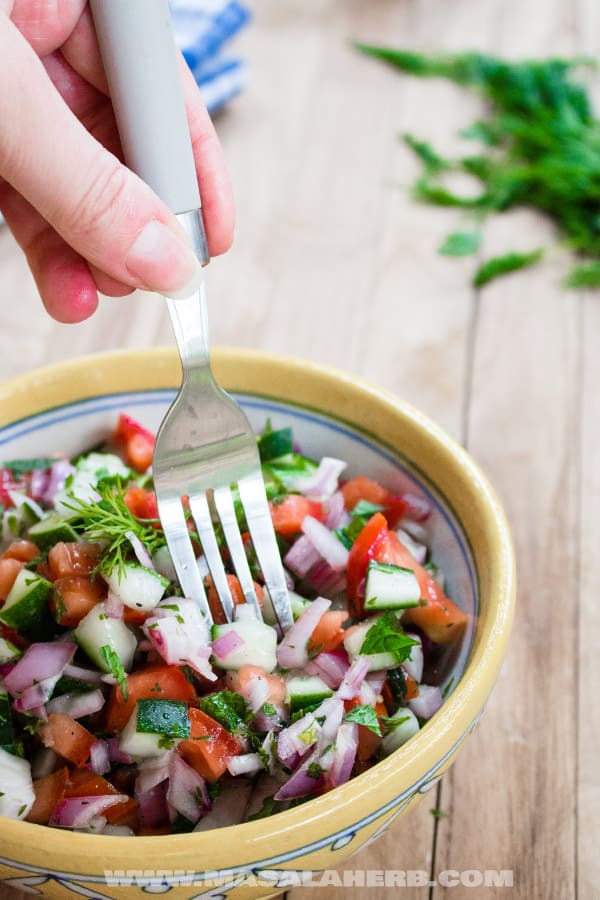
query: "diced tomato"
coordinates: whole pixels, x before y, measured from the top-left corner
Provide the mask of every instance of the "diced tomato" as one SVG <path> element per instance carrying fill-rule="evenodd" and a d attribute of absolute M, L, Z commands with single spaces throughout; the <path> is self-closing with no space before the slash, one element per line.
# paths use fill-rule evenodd
<path fill-rule="evenodd" d="M 208 576 L 206 580 L 207 594 L 207 599 L 215 624 L 224 624 L 227 620 L 223 611 L 212 577 Z M 246 602 L 239 579 L 235 575 L 227 574 L 227 578 L 234 605 L 244 604 Z M 264 592 L 262 586 L 255 582 L 253 583 L 258 602 L 261 609 L 264 601 Z"/>
<path fill-rule="evenodd" d="M 430 573 L 417 563 L 414 558 L 393 532 L 389 533 L 386 545 L 381 547 L 376 558 L 381 562 L 386 562 L 412 569 L 420 586 L 422 605 L 407 610 L 403 617 L 403 623 L 411 623 L 420 628 L 435 643 L 445 644 L 453 641 L 462 634 L 469 617 L 449 599 Z"/>
<path fill-rule="evenodd" d="M 71 576 L 83 576 L 90 575 L 97 565 L 100 559 L 102 548 L 100 544 L 91 542 L 59 542 L 49 551 L 48 563 L 51 579 L 54 580 Z"/>
<path fill-rule="evenodd" d="M 362 725 L 358 725 L 358 741 L 357 758 L 361 763 L 371 759 L 381 744 L 381 737 L 376 734 L 366 727 Z M 387 710 L 383 702 L 378 702 L 374 707 L 378 717 L 382 733 L 381 717 L 387 716 Z M 360 698 L 357 697 L 343 702 L 347 713 L 356 706 L 362 705 Z"/>
<path fill-rule="evenodd" d="M 217 722 L 200 710 L 191 708 L 189 712 L 191 728 L 190 739 L 182 741 L 177 747 L 183 759 L 203 777 L 209 782 L 214 783 L 226 772 L 228 760 L 241 752 L 242 746 L 238 740 Z"/>
<path fill-rule="evenodd" d="M 18 560 L 9 558 L 0 560 L 0 603 L 5 601 L 11 589 L 18 574 L 24 566 L 24 563 Z"/>
<path fill-rule="evenodd" d="M 65 791 L 65 798 L 93 796 L 104 796 L 112 794 L 123 793 L 103 777 L 87 769 L 78 768 L 69 773 L 69 779 Z M 137 808 L 137 801 L 131 797 L 109 808 L 102 813 L 110 824 L 121 824 L 124 818 Z"/>
<path fill-rule="evenodd" d="M 76 626 L 106 594 L 106 590 L 99 578 L 93 580 L 85 576 L 67 576 L 54 581 L 54 589 L 49 602 L 50 610 L 55 620 L 59 625 L 70 628 Z"/>
<path fill-rule="evenodd" d="M 9 559 L 14 559 L 27 564 L 40 555 L 40 550 L 33 542 L 26 540 L 19 540 L 11 543 L 0 557 L 0 560 Z"/>
<path fill-rule="evenodd" d="M 225 680 L 228 689 L 237 692 L 243 692 L 255 678 L 260 678 L 265 681 L 269 691 L 265 702 L 269 702 L 273 704 L 281 704 L 285 701 L 286 693 L 286 682 L 282 677 L 272 674 L 268 674 L 260 666 L 246 665 L 241 667 L 238 671 L 228 671 L 226 675 Z"/>
<path fill-rule="evenodd" d="M 360 500 L 384 507 L 383 513 L 390 528 L 394 528 L 405 512 L 407 505 L 403 498 L 394 494 L 376 482 L 364 476 L 359 476 L 345 483 L 341 489 L 344 499 L 346 510 L 351 512 Z"/>
<path fill-rule="evenodd" d="M 328 652 L 336 649 L 344 640 L 346 633 L 342 626 L 344 622 L 348 619 L 348 613 L 343 610 L 330 610 L 324 613 L 311 635 L 308 645 L 308 650 L 309 654 L 313 653 Z"/>
<path fill-rule="evenodd" d="M 76 766 L 81 767 L 88 761 L 92 744 L 96 741 L 96 737 L 78 722 L 69 715 L 61 713 L 51 713 L 45 723 L 41 726 L 40 733 L 43 744 L 52 749 L 65 759 L 71 762 Z"/>
<path fill-rule="evenodd" d="M 115 684 L 105 708 L 106 712 L 105 725 L 108 731 L 121 731 L 133 713 L 138 699 L 165 699 L 191 702 L 195 697 L 195 692 L 193 686 L 187 679 L 181 669 L 175 666 L 157 664 L 147 667 L 141 671 L 128 675 L 127 680 L 128 699 L 124 701 L 120 688 Z"/>
<path fill-rule="evenodd" d="M 347 590 L 349 601 L 349 610 L 353 618 L 360 618 L 364 615 L 363 606 L 363 598 L 360 594 L 361 583 L 366 576 L 367 569 L 370 559 L 377 559 L 377 554 L 386 543 L 389 532 L 386 519 L 379 511 L 372 516 L 361 531 L 350 549 L 347 568 Z"/>
<path fill-rule="evenodd" d="M 17 475 L 10 469 L 0 468 L 0 502 L 4 508 L 8 508 L 14 505 L 9 493 L 11 491 L 28 494 L 31 483 L 31 473 L 25 473 Z"/>
<path fill-rule="evenodd" d="M 153 611 L 151 610 L 147 611 L 134 609 L 124 605 L 122 619 L 127 624 L 138 626 L 143 625 L 147 618 L 152 615 Z"/>
<path fill-rule="evenodd" d="M 68 768 L 64 767 L 44 777 L 33 781 L 35 800 L 33 805 L 26 817 L 26 821 L 37 824 L 47 825 L 51 817 L 56 804 L 63 799 L 69 776 Z"/>
<path fill-rule="evenodd" d="M 124 446 L 127 463 L 133 468 L 141 472 L 146 471 L 151 464 L 155 441 L 155 436 L 135 420 L 125 414 L 121 414 L 114 434 L 116 442 Z"/>
<path fill-rule="evenodd" d="M 323 520 L 323 507 L 321 503 L 309 499 L 299 494 L 288 494 L 281 502 L 275 503 L 271 501 L 269 506 L 274 528 L 277 533 L 286 536 L 291 536 L 301 531 L 301 525 L 306 516 L 310 516 L 321 521 Z"/>
<path fill-rule="evenodd" d="M 125 502 L 130 511 L 136 518 L 143 519 L 158 519 L 159 517 L 155 492 L 147 490 L 143 488 L 131 486 L 125 495 Z"/>

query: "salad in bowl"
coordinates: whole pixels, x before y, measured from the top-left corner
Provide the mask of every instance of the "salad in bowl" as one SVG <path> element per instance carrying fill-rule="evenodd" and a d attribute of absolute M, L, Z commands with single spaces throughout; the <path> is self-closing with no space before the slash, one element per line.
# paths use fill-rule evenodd
<path fill-rule="evenodd" d="M 247 604 L 223 541 L 221 548 L 236 612 L 232 622 L 225 621 L 190 513 L 188 523 L 215 624 L 206 622 L 193 599 L 182 596 L 160 524 L 152 482 L 153 432 L 125 413 L 93 448 L 69 458 L 47 447 L 48 457 L 5 459 L 0 469 L 2 544 L 0 548 L 0 815 L 58 828 L 114 836 L 159 835 L 206 830 L 258 820 L 323 795 L 364 772 L 415 737 L 451 693 L 477 623 L 461 596 L 447 597 L 444 574 L 430 548 L 427 527 L 431 509 L 424 497 L 409 490 L 396 492 L 366 474 L 348 476 L 346 461 L 329 455 L 316 460 L 304 454 L 291 427 L 273 427 L 268 420 L 257 438 L 273 522 L 285 566 L 294 623 L 284 634 L 279 628 L 239 505 L 237 512 L 262 618 Z"/>

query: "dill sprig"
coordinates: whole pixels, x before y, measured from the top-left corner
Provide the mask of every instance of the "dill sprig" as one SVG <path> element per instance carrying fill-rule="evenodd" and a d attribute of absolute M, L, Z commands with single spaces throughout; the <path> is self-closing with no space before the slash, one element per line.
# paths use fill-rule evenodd
<path fill-rule="evenodd" d="M 554 58 L 511 62 L 475 52 L 429 56 L 399 49 L 356 44 L 357 50 L 386 62 L 408 74 L 420 77 L 440 77 L 477 92 L 487 101 L 486 116 L 461 132 L 462 137 L 480 142 L 480 150 L 456 159 L 445 159 L 431 145 L 409 134 L 402 136 L 424 165 L 413 189 L 418 199 L 433 204 L 460 209 L 478 224 L 488 216 L 519 206 L 532 207 L 554 220 L 567 246 L 585 260 L 568 273 L 565 283 L 572 288 L 600 287 L 600 120 L 595 116 L 587 89 L 575 75 L 580 66 L 594 66 L 593 61 L 581 58 L 566 60 Z M 475 275 L 475 285 L 536 262 L 542 254 L 510 254 L 487 261 Z M 481 190 L 476 196 L 459 195 L 445 186 L 445 172 L 467 172 L 481 182 Z M 465 242 L 456 240 L 443 244 L 442 252 L 448 255 L 465 255 Z"/>
<path fill-rule="evenodd" d="M 116 569 L 120 572 L 133 553 L 128 534 L 132 533 L 137 536 L 151 555 L 166 543 L 162 529 L 153 526 L 159 525 L 158 521 L 150 520 L 141 521 L 134 516 L 126 505 L 124 491 L 120 479 L 102 482 L 95 487 L 100 499 L 96 500 L 83 501 L 73 497 L 71 503 L 65 505 L 76 513 L 79 521 L 79 526 L 88 540 L 101 542 L 106 544 L 96 569 L 100 574 L 109 575 Z"/>

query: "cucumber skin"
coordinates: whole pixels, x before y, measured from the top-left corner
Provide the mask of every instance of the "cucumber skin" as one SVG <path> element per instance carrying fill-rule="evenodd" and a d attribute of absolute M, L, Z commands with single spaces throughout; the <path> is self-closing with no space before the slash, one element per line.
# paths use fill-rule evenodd
<path fill-rule="evenodd" d="M 60 542 L 76 542 L 78 538 L 77 532 L 68 522 L 57 517 L 49 517 L 34 525 L 29 530 L 29 537 L 38 547 L 43 552 L 47 551 Z M 52 529 L 39 528 L 40 525 L 46 525 L 52 519 L 56 524 Z"/>
<path fill-rule="evenodd" d="M 160 734 L 184 739 L 190 737 L 190 723 L 187 704 L 180 701 L 153 699 L 139 699 L 137 705 L 137 731 L 143 733 Z"/>
<path fill-rule="evenodd" d="M 48 581 L 35 573 L 23 569 L 18 575 L 12 588 L 7 597 L 4 605 L 0 611 L 0 622 L 18 631 L 26 631 L 38 623 L 47 609 L 47 601 L 53 585 Z M 20 591 L 22 585 L 26 590 L 19 598 L 11 602 L 11 596 L 15 590 Z"/>
<path fill-rule="evenodd" d="M 106 611 L 106 602 L 101 602 L 90 611 L 73 631 L 73 636 L 78 645 L 101 671 L 107 674 L 111 673 L 110 667 L 100 652 L 100 647 L 109 645 L 119 657 L 125 671 L 130 671 L 137 644 L 136 638 L 127 626 L 119 619 L 110 619 Z M 120 647 L 116 645 L 123 642 L 124 646 Z M 125 659 L 123 650 L 127 653 Z"/>

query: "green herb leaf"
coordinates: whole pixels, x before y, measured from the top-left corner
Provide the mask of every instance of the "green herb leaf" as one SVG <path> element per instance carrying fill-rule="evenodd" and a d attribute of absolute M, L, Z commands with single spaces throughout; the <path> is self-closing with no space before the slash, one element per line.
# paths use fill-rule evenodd
<path fill-rule="evenodd" d="M 116 680 L 120 688 L 124 700 L 127 701 L 128 697 L 128 689 L 127 676 L 120 659 L 115 650 L 109 645 L 104 645 L 100 647 L 100 654 L 110 669 L 111 673 Z"/>
<path fill-rule="evenodd" d="M 352 511 L 352 516 L 368 517 L 369 518 L 376 513 L 385 509 L 385 507 L 365 500 L 359 500 Z"/>
<path fill-rule="evenodd" d="M 381 717 L 381 722 L 383 726 L 387 733 L 405 722 L 409 720 L 410 716 L 406 716 L 402 717 L 392 716 L 394 717 Z"/>
<path fill-rule="evenodd" d="M 470 255 L 476 252 L 480 246 L 481 236 L 479 232 L 454 232 L 449 235 L 439 249 L 440 254 L 452 256 L 465 256 Z"/>
<path fill-rule="evenodd" d="M 218 722 L 231 733 L 247 733 L 247 723 L 253 718 L 252 710 L 244 698 L 235 692 L 225 690 L 202 697 L 199 704 L 201 710 Z"/>
<path fill-rule="evenodd" d="M 367 728 L 376 735 L 381 736 L 382 733 L 377 714 L 372 705 L 362 705 L 355 707 L 344 716 L 344 721 L 354 722 Z"/>
<path fill-rule="evenodd" d="M 368 655 L 386 652 L 392 654 L 398 664 L 404 662 L 410 655 L 412 646 L 419 643 L 401 631 L 397 618 L 393 612 L 387 612 L 382 615 L 371 627 L 367 632 L 360 651 L 361 655 Z"/>
<path fill-rule="evenodd" d="M 409 133 L 404 133 L 403 138 L 404 142 L 412 149 L 425 165 L 426 169 L 431 172 L 439 172 L 447 170 L 451 167 L 449 161 L 439 156 L 430 144 L 424 141 L 419 140 Z"/>
<path fill-rule="evenodd" d="M 31 458 L 29 459 L 15 459 L 3 463 L 3 468 L 7 469 L 16 474 L 23 474 L 38 470 L 48 470 L 57 460 L 57 458 Z"/>
<path fill-rule="evenodd" d="M 538 262 L 543 256 L 543 250 L 539 249 L 528 254 L 516 253 L 509 253 L 505 255 L 492 258 L 483 263 L 476 272 L 473 278 L 473 285 L 477 287 L 484 286 L 496 278 L 524 268 L 532 265 Z"/>
<path fill-rule="evenodd" d="M 584 288 L 596 288 L 600 287 L 600 261 L 582 265 L 573 268 L 568 274 L 565 283 L 566 287 L 579 289 Z"/>

